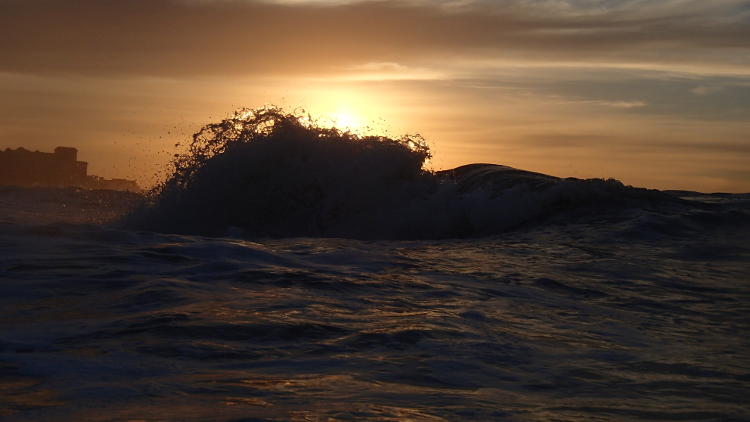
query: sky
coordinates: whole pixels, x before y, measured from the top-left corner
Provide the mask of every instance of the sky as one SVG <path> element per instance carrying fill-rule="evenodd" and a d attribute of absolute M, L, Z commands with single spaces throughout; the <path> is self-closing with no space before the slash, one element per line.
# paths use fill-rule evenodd
<path fill-rule="evenodd" d="M 616 178 L 629 185 L 663 189 L 684 189 L 711 192 L 750 192 L 750 0 L 404 0 L 350 1 L 156 0 L 0 0 L 0 148 L 19 147 L 49 151 L 59 145 L 78 147 L 80 160 L 88 161 L 90 175 L 133 178 L 145 186 L 154 183 L 189 136 L 205 124 L 223 119 L 237 109 L 272 104 L 305 111 L 343 126 L 391 134 L 420 133 L 430 142 L 434 157 L 429 164 L 435 171 L 473 162 L 497 163 L 564 177 Z"/>

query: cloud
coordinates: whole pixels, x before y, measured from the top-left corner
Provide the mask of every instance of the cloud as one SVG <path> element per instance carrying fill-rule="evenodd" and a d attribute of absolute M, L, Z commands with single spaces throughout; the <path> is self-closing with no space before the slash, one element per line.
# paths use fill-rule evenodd
<path fill-rule="evenodd" d="M 662 2 L 588 0 L 584 1 L 437 1 L 296 2 L 140 0 L 116 1 L 4 0 L 0 9 L 0 71 L 21 73 L 102 75 L 207 76 L 275 74 L 285 75 L 345 73 L 366 63 L 394 63 L 411 68 L 440 67 L 451 62 L 481 58 L 533 61 L 567 60 L 584 62 L 684 64 L 713 64 L 742 69 L 750 65 L 748 15 L 741 2 L 716 0 L 711 2 L 669 0 Z"/>
<path fill-rule="evenodd" d="M 708 86 L 702 85 L 704 86 L 698 86 L 692 89 L 691 88 L 691 93 L 702 96 L 709 95 L 720 91 L 724 88 L 720 86 Z"/>
<path fill-rule="evenodd" d="M 448 77 L 446 73 L 426 68 L 415 67 L 411 67 L 392 62 L 370 62 L 350 67 L 351 74 L 347 75 L 337 75 L 335 78 L 339 80 L 354 81 L 423 81 L 447 79 Z"/>
<path fill-rule="evenodd" d="M 601 106 L 626 109 L 638 108 L 647 106 L 647 103 L 640 101 L 613 101 L 593 100 L 589 100 L 584 103 L 591 104 L 597 106 Z"/>
<path fill-rule="evenodd" d="M 609 69 L 592 67 L 588 68 L 544 67 L 537 68 L 528 67 L 516 69 L 512 68 L 485 73 L 473 80 L 473 84 L 485 90 L 494 88 L 507 89 L 512 86 L 514 96 L 525 95 L 537 102 L 559 102 L 565 104 L 608 108 L 631 114 L 647 115 L 652 117 L 689 119 L 696 121 L 738 121 L 747 122 L 750 115 L 750 85 L 748 76 L 699 75 L 637 70 Z"/>

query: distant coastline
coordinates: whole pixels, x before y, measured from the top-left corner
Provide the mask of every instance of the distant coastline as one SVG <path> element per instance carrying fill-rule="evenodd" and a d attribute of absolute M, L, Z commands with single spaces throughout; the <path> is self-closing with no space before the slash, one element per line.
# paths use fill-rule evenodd
<path fill-rule="evenodd" d="M 52 153 L 36 151 L 31 151 L 22 147 L 14 149 L 8 148 L 0 151 L 0 185 L 4 185 L 28 187 L 76 187 L 88 189 L 98 189 L 137 192 L 143 191 L 134 180 L 116 178 L 108 179 L 94 175 L 87 175 L 88 166 L 87 162 L 77 160 L 77 148 L 58 146 Z"/>

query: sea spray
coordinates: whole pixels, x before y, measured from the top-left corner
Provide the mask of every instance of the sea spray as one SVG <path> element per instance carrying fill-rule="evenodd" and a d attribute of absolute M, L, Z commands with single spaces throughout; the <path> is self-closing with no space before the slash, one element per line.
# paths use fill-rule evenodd
<path fill-rule="evenodd" d="M 250 236 L 291 236 L 346 235 L 358 229 L 351 224 L 375 212 L 404 203 L 416 193 L 428 192 L 435 181 L 422 165 L 430 156 L 430 151 L 420 135 L 406 136 L 396 139 L 377 136 L 362 136 L 335 128 L 320 127 L 304 115 L 285 112 L 279 108 L 269 107 L 255 110 L 240 110 L 231 117 L 206 126 L 193 136 L 187 153 L 175 156 L 172 175 L 152 191 L 146 204 L 128 217 L 129 224 L 159 231 L 210 234 L 222 233 L 229 227 L 240 228 Z"/>

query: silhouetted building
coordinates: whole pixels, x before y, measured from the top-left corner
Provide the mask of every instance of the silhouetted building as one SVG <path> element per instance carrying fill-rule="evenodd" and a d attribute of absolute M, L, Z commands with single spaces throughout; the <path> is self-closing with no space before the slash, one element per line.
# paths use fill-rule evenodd
<path fill-rule="evenodd" d="M 57 147 L 54 153 L 34 152 L 22 148 L 0 151 L 0 183 L 9 185 L 26 186 L 84 186 L 87 181 L 87 162 L 77 161 L 77 152 L 76 148 Z"/>
<path fill-rule="evenodd" d="M 0 153 L 0 185 L 29 186 L 71 187 L 80 187 L 94 189 L 103 189 L 137 191 L 141 190 L 135 181 L 123 179 L 104 179 L 100 177 L 87 175 L 87 162 L 77 161 L 77 149 L 68 147 L 58 147 L 51 153 L 31 151 L 21 147 L 16 149 L 8 148 Z"/>

